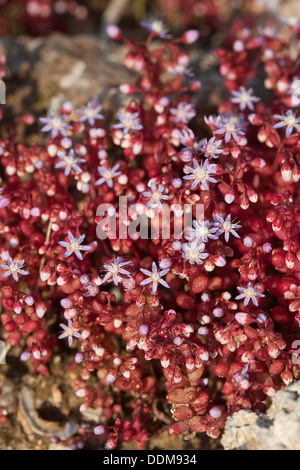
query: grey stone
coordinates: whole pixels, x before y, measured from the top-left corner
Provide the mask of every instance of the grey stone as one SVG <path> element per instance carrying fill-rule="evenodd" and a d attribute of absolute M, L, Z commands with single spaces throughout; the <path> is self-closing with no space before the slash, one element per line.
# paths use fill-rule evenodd
<path fill-rule="evenodd" d="M 261 414 L 243 410 L 233 414 L 227 421 L 221 443 L 226 450 L 300 450 L 300 382 L 296 382 L 283 391 L 279 391 L 274 398 L 269 410 L 266 414 Z"/>
<path fill-rule="evenodd" d="M 63 102 L 71 100 L 76 106 L 82 106 L 92 99 L 98 99 L 107 107 L 116 101 L 115 107 L 121 103 L 117 103 L 122 97 L 118 90 L 120 84 L 134 81 L 134 77 L 122 64 L 125 51 L 124 47 L 110 41 L 100 40 L 97 36 L 88 35 L 66 36 L 58 33 L 54 33 L 48 37 L 31 38 L 26 36 L 22 36 L 14 38 L 8 37 L 0 39 L 0 53 L 5 54 L 7 58 L 5 83 L 7 83 L 7 105 L 12 107 L 15 113 L 42 112 L 50 108 L 55 111 Z"/>

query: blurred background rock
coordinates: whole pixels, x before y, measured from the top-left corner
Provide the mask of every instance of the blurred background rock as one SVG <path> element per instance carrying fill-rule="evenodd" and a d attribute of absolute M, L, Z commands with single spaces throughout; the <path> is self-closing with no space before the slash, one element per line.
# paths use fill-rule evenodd
<path fill-rule="evenodd" d="M 131 29 L 133 25 L 139 22 L 147 15 L 153 15 L 161 17 L 175 29 L 181 29 L 186 26 L 196 26 L 201 27 L 201 35 L 205 37 L 218 30 L 231 24 L 233 18 L 241 15 L 243 11 L 248 13 L 258 15 L 268 10 L 276 10 L 279 6 L 285 15 L 296 14 L 300 12 L 300 2 L 295 0 L 170 0 L 0 0 L 0 35 L 15 35 L 27 34 L 35 36 L 51 34 L 54 30 L 69 34 L 87 33 L 92 34 L 98 32 L 104 22 L 116 22 Z"/>

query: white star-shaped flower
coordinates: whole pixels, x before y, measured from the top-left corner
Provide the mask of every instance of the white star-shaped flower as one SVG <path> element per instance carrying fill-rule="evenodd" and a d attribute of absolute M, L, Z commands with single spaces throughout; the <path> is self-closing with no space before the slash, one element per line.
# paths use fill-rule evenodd
<path fill-rule="evenodd" d="M 82 255 L 80 251 L 86 251 L 90 250 L 91 247 L 87 245 L 81 245 L 81 244 L 85 237 L 85 235 L 82 235 L 76 238 L 73 235 L 69 230 L 68 234 L 69 242 L 63 241 L 58 242 L 60 246 L 61 246 L 67 249 L 64 255 L 66 258 L 70 256 L 71 256 L 74 252 L 77 257 L 77 258 L 81 260 L 83 259 Z"/>
<path fill-rule="evenodd" d="M 0 264 L 1 268 L 6 271 L 6 272 L 2 274 L 2 277 L 8 277 L 11 275 L 17 283 L 19 279 L 19 275 L 26 275 L 30 274 L 26 271 L 22 269 L 25 263 L 24 259 L 19 261 L 17 260 L 13 260 L 9 255 L 7 252 L 5 252 L 1 254 L 1 256 L 2 260 L 8 264 L 4 264 L 6 265 Z"/>
<path fill-rule="evenodd" d="M 158 270 L 158 268 L 155 262 L 153 262 L 152 265 L 152 272 L 148 270 L 142 269 L 140 269 L 141 272 L 147 276 L 149 277 L 140 283 L 140 285 L 146 285 L 150 283 L 152 283 L 152 292 L 154 296 L 157 292 L 158 284 L 160 284 L 167 288 L 170 288 L 166 281 L 165 281 L 161 278 L 166 275 L 169 271 L 169 269 Z"/>

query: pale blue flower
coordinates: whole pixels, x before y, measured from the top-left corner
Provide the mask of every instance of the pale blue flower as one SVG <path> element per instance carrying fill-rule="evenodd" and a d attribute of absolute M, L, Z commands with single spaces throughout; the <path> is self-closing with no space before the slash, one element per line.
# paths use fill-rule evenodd
<path fill-rule="evenodd" d="M 64 255 L 65 258 L 71 256 L 74 252 L 77 257 L 77 258 L 81 260 L 83 259 L 82 255 L 80 251 L 87 251 L 91 249 L 91 247 L 87 245 L 81 245 L 81 244 L 85 237 L 85 235 L 81 235 L 77 238 L 73 236 L 73 235 L 69 230 L 68 234 L 69 242 L 63 241 L 58 242 L 59 245 L 67 249 Z"/>
<path fill-rule="evenodd" d="M 194 118 L 196 114 L 196 112 L 193 104 L 184 102 L 180 102 L 177 106 L 177 108 L 171 108 L 170 110 L 170 114 L 174 116 L 174 122 L 177 123 L 182 123 L 187 124 L 190 120 Z"/>
<path fill-rule="evenodd" d="M 279 122 L 273 126 L 273 128 L 277 128 L 286 127 L 285 135 L 288 137 L 293 133 L 294 127 L 299 133 L 300 131 L 300 118 L 296 117 L 295 113 L 291 110 L 288 110 L 285 115 L 274 115 L 274 118 L 280 121 L 281 122 Z"/>
<path fill-rule="evenodd" d="M 216 159 L 220 156 L 219 155 L 223 153 L 223 149 L 218 147 L 223 144 L 222 140 L 218 140 L 217 141 L 215 137 L 212 137 L 209 141 L 206 139 L 202 140 L 199 144 L 201 148 L 201 149 L 204 153 L 205 157 L 209 158 L 210 157 Z"/>
<path fill-rule="evenodd" d="M 253 89 L 251 88 L 247 90 L 246 91 L 245 87 L 241 86 L 238 91 L 232 91 L 232 95 L 235 96 L 230 100 L 232 103 L 239 104 L 240 110 L 243 111 L 247 108 L 253 111 L 255 106 L 252 104 L 260 101 L 259 97 L 253 96 Z"/>
<path fill-rule="evenodd" d="M 203 262 L 209 255 L 209 253 L 205 252 L 204 253 L 205 247 L 205 243 L 200 243 L 197 239 L 193 241 L 182 245 L 182 252 L 183 250 L 182 256 L 185 260 L 189 261 L 190 264 L 203 264 Z"/>
<path fill-rule="evenodd" d="M 215 240 L 219 237 L 215 235 L 215 233 L 218 229 L 215 227 L 210 227 L 210 223 L 208 220 L 202 221 L 198 221 L 194 220 L 193 223 L 193 227 L 188 227 L 187 230 L 189 233 L 187 239 L 192 240 L 197 240 L 200 242 L 202 241 L 206 243 L 208 242 L 208 239 L 213 239 Z"/>
<path fill-rule="evenodd" d="M 218 183 L 211 175 L 216 173 L 217 166 L 214 164 L 209 164 L 209 160 L 205 160 L 204 164 L 203 161 L 199 164 L 194 158 L 193 160 L 194 168 L 187 165 L 185 166 L 185 170 L 189 172 L 189 175 L 183 177 L 183 179 L 188 180 L 193 180 L 191 185 L 191 189 L 195 189 L 198 185 L 203 187 L 206 191 L 210 191 L 209 190 L 208 182 L 213 183 Z"/>
<path fill-rule="evenodd" d="M 2 277 L 8 277 L 11 275 L 16 282 L 18 282 L 19 278 L 18 274 L 19 275 L 26 275 L 30 274 L 26 271 L 22 269 L 24 265 L 25 261 L 24 259 L 19 261 L 15 260 L 12 259 L 7 252 L 5 252 L 1 254 L 2 261 L 3 260 L 6 264 L 5 265 L 1 264 L 0 265 L 1 268 L 6 271 L 6 272 L 2 274 Z"/>
<path fill-rule="evenodd" d="M 132 113 L 127 111 L 123 113 L 118 113 L 118 117 L 120 122 L 121 123 L 113 125 L 113 128 L 118 129 L 123 129 L 123 135 L 127 135 L 130 131 L 138 131 L 142 129 L 143 129 L 143 127 L 140 121 L 139 114 L 138 112 Z"/>
<path fill-rule="evenodd" d="M 99 112 L 102 110 L 102 106 L 96 101 L 90 101 L 87 105 L 85 109 L 77 111 L 83 116 L 78 120 L 81 122 L 88 121 L 91 126 L 95 125 L 96 120 L 100 120 L 104 119 L 104 116 Z"/>
<path fill-rule="evenodd" d="M 62 152 L 58 152 L 57 155 L 62 161 L 56 164 L 55 167 L 56 169 L 65 167 L 65 171 L 64 172 L 67 177 L 70 173 L 72 169 L 77 173 L 82 173 L 82 170 L 78 164 L 81 163 L 85 163 L 85 160 L 81 158 L 75 156 L 75 153 L 73 149 L 71 149 L 68 155 L 63 154 Z"/>
<path fill-rule="evenodd" d="M 152 265 L 152 272 L 148 270 L 144 269 L 140 269 L 141 272 L 147 276 L 149 277 L 140 283 L 141 286 L 146 285 L 150 283 L 152 283 L 152 292 L 154 296 L 157 292 L 158 284 L 160 284 L 167 288 L 170 288 L 166 281 L 162 279 L 169 271 L 169 269 L 158 270 L 158 268 L 155 262 L 153 262 Z"/>
<path fill-rule="evenodd" d="M 261 287 L 259 284 L 256 286 L 254 288 L 251 282 L 249 282 L 246 288 L 241 287 L 237 287 L 238 291 L 242 293 L 236 297 L 236 300 L 240 300 L 240 299 L 244 298 L 244 306 L 247 306 L 251 299 L 255 306 L 258 306 L 257 296 L 261 298 L 266 296 L 265 295 L 260 293 L 259 291 Z"/>
<path fill-rule="evenodd" d="M 60 135 L 64 137 L 67 137 L 67 130 L 69 130 L 73 128 L 65 122 L 67 118 L 66 116 L 55 116 L 51 111 L 48 118 L 40 118 L 40 121 L 44 124 L 45 124 L 43 128 L 40 130 L 43 132 L 51 132 L 51 136 L 53 139 Z"/>
<path fill-rule="evenodd" d="M 150 186 L 152 192 L 143 192 L 142 195 L 150 199 L 146 205 L 147 208 L 152 207 L 157 207 L 161 210 L 163 209 L 161 201 L 164 200 L 168 200 L 169 196 L 163 194 L 165 187 L 162 185 L 157 186 L 154 182 Z"/>
<path fill-rule="evenodd" d="M 117 257 L 113 262 L 104 264 L 104 268 L 107 272 L 102 280 L 102 283 L 109 282 L 113 281 L 116 286 L 117 286 L 119 282 L 123 282 L 123 276 L 127 276 L 129 277 L 131 276 L 130 272 L 123 268 L 131 263 L 131 261 L 126 261 L 121 257 Z"/>
<path fill-rule="evenodd" d="M 169 67 L 168 68 L 168 72 L 172 75 L 176 75 L 185 76 L 183 75 L 190 77 L 190 78 L 194 76 L 194 74 L 190 68 L 187 68 L 185 64 L 178 63 L 174 65 Z"/>
<path fill-rule="evenodd" d="M 83 285 L 84 288 L 86 292 L 82 295 L 85 297 L 95 297 L 99 292 L 99 288 L 97 284 L 91 281 L 86 284 Z"/>
<path fill-rule="evenodd" d="M 215 132 L 215 134 L 220 135 L 225 135 L 224 139 L 227 144 L 232 138 L 236 141 L 235 142 L 239 143 L 241 138 L 245 133 L 242 128 L 241 123 L 239 117 L 230 115 L 220 115 L 215 121 L 215 125 L 219 128 Z"/>
<path fill-rule="evenodd" d="M 118 172 L 119 164 L 118 164 L 111 168 L 109 166 L 108 168 L 103 166 L 98 167 L 98 171 L 101 177 L 95 184 L 98 186 L 103 184 L 106 183 L 109 188 L 113 188 L 113 179 L 122 174 L 119 170 Z"/>
<path fill-rule="evenodd" d="M 73 324 L 71 319 L 68 320 L 68 325 L 62 324 L 60 324 L 60 326 L 63 330 L 64 331 L 60 334 L 59 339 L 60 339 L 68 338 L 68 342 L 70 348 L 73 342 L 73 337 L 80 338 L 82 338 L 82 335 L 77 331 L 73 328 Z"/>
<path fill-rule="evenodd" d="M 231 221 L 231 214 L 228 214 L 225 220 L 222 214 L 216 214 L 218 215 L 214 215 L 214 221 L 212 225 L 218 229 L 215 235 L 218 236 L 224 233 L 225 241 L 228 242 L 230 234 L 238 238 L 241 238 L 235 230 L 241 228 L 241 225 L 238 224 Z"/>
<path fill-rule="evenodd" d="M 9 203 L 9 199 L 7 199 L 4 195 L 3 197 L 2 193 L 4 189 L 2 188 L 0 188 L 0 209 L 2 209 L 6 207 Z"/>

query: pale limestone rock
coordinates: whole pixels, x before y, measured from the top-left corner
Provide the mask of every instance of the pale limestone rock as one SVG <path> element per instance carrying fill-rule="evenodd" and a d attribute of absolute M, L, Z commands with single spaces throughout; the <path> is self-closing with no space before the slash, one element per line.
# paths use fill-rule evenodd
<path fill-rule="evenodd" d="M 274 398 L 271 406 L 266 414 L 261 414 L 243 410 L 233 414 L 227 421 L 221 442 L 225 450 L 237 449 L 242 450 L 300 450 L 300 382 L 296 382 L 285 390 L 278 392 Z"/>

